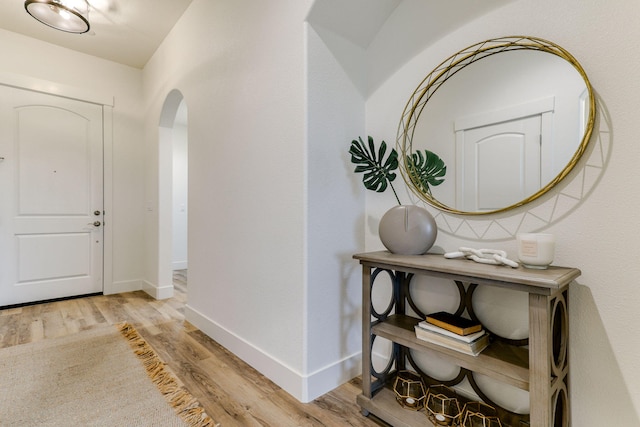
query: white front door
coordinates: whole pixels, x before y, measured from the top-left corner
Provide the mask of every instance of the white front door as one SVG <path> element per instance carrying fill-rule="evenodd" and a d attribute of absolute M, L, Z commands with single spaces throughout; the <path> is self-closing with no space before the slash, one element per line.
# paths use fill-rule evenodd
<path fill-rule="evenodd" d="M 103 292 L 103 127 L 102 106 L 70 99 L 2 86 L 0 86 L 0 159 L 0 191 L 2 203 L 0 210 L 0 306 Z"/>

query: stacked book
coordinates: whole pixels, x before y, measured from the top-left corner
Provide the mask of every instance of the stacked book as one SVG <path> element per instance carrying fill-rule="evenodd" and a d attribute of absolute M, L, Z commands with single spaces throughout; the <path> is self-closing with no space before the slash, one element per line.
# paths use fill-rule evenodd
<path fill-rule="evenodd" d="M 428 315 L 425 320 L 418 323 L 415 327 L 416 335 L 419 339 L 470 355 L 476 356 L 482 352 L 489 344 L 489 334 L 483 329 L 481 324 L 465 318 L 444 312 L 439 312 Z"/>

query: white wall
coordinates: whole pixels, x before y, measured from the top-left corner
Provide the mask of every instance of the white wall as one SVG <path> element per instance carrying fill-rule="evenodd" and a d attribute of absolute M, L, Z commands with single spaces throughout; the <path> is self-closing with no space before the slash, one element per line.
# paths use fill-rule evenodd
<path fill-rule="evenodd" d="M 296 397 L 306 399 L 308 376 L 305 347 L 306 228 L 305 209 L 305 96 L 304 19 L 309 7 L 309 1 L 221 1 L 195 0 L 144 69 L 145 104 L 145 149 L 147 153 L 146 200 L 151 208 L 147 216 L 149 236 L 157 232 L 157 198 L 158 120 L 165 96 L 174 88 L 181 92 L 189 112 L 189 259 L 188 318 L 208 334 L 277 382 Z M 157 240 L 150 238 L 146 250 L 149 261 L 147 276 L 150 282 L 156 281 L 157 264 L 153 258 L 157 251 Z"/>
<path fill-rule="evenodd" d="M 173 128 L 172 137 L 173 155 L 172 174 L 173 178 L 172 195 L 172 269 L 176 270 L 188 268 L 188 248 L 187 250 L 188 213 L 188 137 L 186 124 L 179 123 L 175 123 Z"/>
<path fill-rule="evenodd" d="M 113 197 L 113 211 L 106 213 L 105 219 L 113 233 L 113 271 L 105 273 L 105 277 L 112 277 L 113 283 L 105 285 L 115 290 L 140 289 L 143 275 L 143 260 L 142 256 L 144 236 L 143 213 L 143 175 L 141 167 L 142 155 L 142 134 L 141 71 L 136 69 L 59 47 L 0 29 L 0 48 L 3 58 L 0 67 L 0 73 L 8 73 L 49 82 L 46 89 L 58 94 L 59 88 L 71 89 L 80 94 L 99 94 L 114 98 L 113 119 L 113 141 L 112 153 L 108 153 L 106 158 L 113 158 L 113 177 L 111 182 Z"/>
<path fill-rule="evenodd" d="M 345 69 L 334 57 L 333 47 L 341 46 L 341 53 L 353 59 L 351 63 L 362 67 L 364 50 L 341 39 L 335 40 L 332 35 L 310 25 L 307 30 L 307 128 L 308 148 L 306 154 L 306 180 L 307 184 L 306 205 L 307 282 L 305 299 L 306 311 L 305 345 L 307 370 L 310 374 L 308 398 L 312 398 L 333 389 L 361 372 L 360 358 L 361 348 L 361 287 L 359 266 L 353 262 L 352 254 L 364 251 L 364 195 L 359 185 L 344 185 L 352 182 L 352 166 L 346 156 L 350 141 L 364 132 L 364 100 L 359 87 L 350 77 L 359 70 Z"/>
<path fill-rule="evenodd" d="M 636 159 L 640 158 L 640 146 L 637 142 L 637 122 L 640 85 L 635 77 L 640 67 L 640 59 L 629 50 L 640 36 L 636 18 L 640 13 L 640 3 L 629 0 L 616 2 L 615 7 L 605 2 L 572 0 L 561 2 L 546 0 L 534 2 L 522 0 L 514 2 L 473 22 L 437 41 L 405 63 L 372 93 L 367 102 L 367 133 L 379 139 L 394 140 L 401 113 L 410 95 L 425 75 L 442 60 L 460 49 L 482 40 L 502 36 L 524 34 L 548 39 L 567 49 L 580 61 L 600 98 L 607 117 L 600 117 L 601 121 L 609 120 L 613 133 L 604 135 L 613 142 L 610 160 L 603 156 L 604 170 L 592 192 L 573 209 L 545 230 L 558 236 L 556 264 L 580 267 L 583 275 L 571 286 L 570 307 L 570 341 L 572 426 L 612 425 L 611 414 L 615 414 L 617 426 L 640 426 L 640 371 L 637 366 L 640 338 L 634 331 L 637 315 L 636 302 L 640 300 L 640 288 L 637 283 L 640 268 L 633 258 L 640 236 L 635 218 L 640 202 L 633 189 L 640 185 L 640 175 L 636 174 Z M 393 205 L 392 194 L 379 195 L 367 194 L 367 250 L 382 249 L 376 231 L 379 218 Z M 448 233 L 440 233 L 436 245 L 443 250 L 454 250 L 461 246 L 504 248 L 515 255 L 514 239 L 490 240 L 462 239 Z M 506 311 L 499 323 L 523 324 L 522 314 L 510 307 L 511 300 L 493 309 Z M 374 43 L 392 43 L 393 34 L 401 34 L 402 27 L 384 27 L 380 34 L 385 34 L 389 38 Z M 431 308 L 445 307 L 450 301 L 443 299 L 429 302 Z M 512 212 L 498 215 L 504 217 L 517 214 Z M 411 7 L 412 2 L 404 2 L 402 6 Z"/>

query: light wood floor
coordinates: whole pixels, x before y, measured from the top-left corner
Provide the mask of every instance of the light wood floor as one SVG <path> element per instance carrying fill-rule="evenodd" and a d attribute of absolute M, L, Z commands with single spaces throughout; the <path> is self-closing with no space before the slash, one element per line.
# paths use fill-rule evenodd
<path fill-rule="evenodd" d="M 0 310 L 0 348 L 66 335 L 90 328 L 127 321 L 150 343 L 187 388 L 202 404 L 209 415 L 225 427 L 238 426 L 373 426 L 384 425 L 377 419 L 362 416 L 355 401 L 360 385 L 358 378 L 307 404 L 300 403 L 269 380 L 236 357 L 185 320 L 183 315 L 186 298 L 186 270 L 174 275 L 175 297 L 168 300 L 157 301 L 141 291 L 108 296 L 96 296 L 8 309 Z"/>

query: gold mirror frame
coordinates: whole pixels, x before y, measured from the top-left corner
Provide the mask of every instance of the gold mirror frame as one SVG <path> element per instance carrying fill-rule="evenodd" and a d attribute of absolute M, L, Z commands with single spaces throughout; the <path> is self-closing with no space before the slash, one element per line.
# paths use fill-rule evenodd
<path fill-rule="evenodd" d="M 440 210 L 454 214 L 475 215 L 486 215 L 510 210 L 524 205 L 538 198 L 546 193 L 568 175 L 578 162 L 585 151 L 593 131 L 596 111 L 595 98 L 592 87 L 584 70 L 577 60 L 565 49 L 549 41 L 535 37 L 521 36 L 506 37 L 491 39 L 472 45 L 451 56 L 438 65 L 433 71 L 424 78 L 412 95 L 406 105 L 401 118 L 398 130 L 396 145 L 400 156 L 400 171 L 409 189 L 422 200 Z M 464 68 L 480 60 L 499 53 L 514 50 L 531 50 L 545 52 L 555 55 L 569 62 L 578 72 L 583 79 L 588 92 L 589 113 L 581 143 L 569 162 L 559 174 L 543 187 L 535 193 L 517 203 L 499 209 L 488 211 L 461 211 L 450 207 L 440 202 L 431 195 L 421 190 L 417 177 L 412 175 L 407 164 L 407 159 L 412 153 L 412 142 L 415 128 L 422 112 L 427 103 L 439 88 L 450 78 Z"/>

